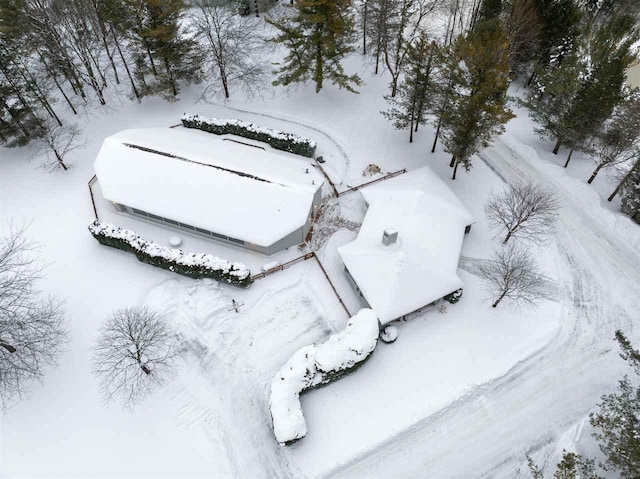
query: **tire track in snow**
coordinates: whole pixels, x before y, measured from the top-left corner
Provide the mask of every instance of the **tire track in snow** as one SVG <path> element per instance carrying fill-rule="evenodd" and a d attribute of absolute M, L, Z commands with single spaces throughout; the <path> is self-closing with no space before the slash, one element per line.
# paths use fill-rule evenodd
<path fill-rule="evenodd" d="M 566 313 L 556 338 L 536 354 L 513 367 L 505 376 L 485 384 L 436 413 L 324 475 L 328 477 L 513 477 L 527 454 L 553 442 L 594 407 L 602 393 L 613 387 L 624 367 L 612 351 L 614 330 L 623 327 L 633 338 L 637 328 L 633 320 L 639 308 L 640 258 L 570 196 L 553 180 L 530 164 L 528 160 L 499 140 L 479 156 L 506 181 L 535 180 L 556 190 L 562 203 L 556 239 L 563 265 L 560 272 Z"/>
<path fill-rule="evenodd" d="M 334 146 L 338 152 L 342 160 L 342 170 L 339 175 L 340 181 L 335 184 L 343 184 L 344 179 L 350 167 L 350 160 L 348 155 L 339 142 L 329 133 L 316 124 L 313 125 L 301 119 L 297 118 L 295 120 L 285 117 L 257 111 L 253 111 L 218 103 L 213 103 L 215 106 L 237 112 L 252 115 L 268 118 L 287 123 L 296 125 L 313 131 L 320 134 Z"/>

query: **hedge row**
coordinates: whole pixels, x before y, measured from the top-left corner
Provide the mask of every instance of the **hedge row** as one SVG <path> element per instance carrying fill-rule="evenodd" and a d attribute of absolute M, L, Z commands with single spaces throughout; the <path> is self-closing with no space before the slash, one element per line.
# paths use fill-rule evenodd
<path fill-rule="evenodd" d="M 312 158 L 314 155 L 316 147 L 316 142 L 308 138 L 298 136 L 293 134 L 256 126 L 249 122 L 238 120 L 209 118 L 201 117 L 196 114 L 185 114 L 182 116 L 181 120 L 184 127 L 197 129 L 218 135 L 230 134 L 239 136 L 266 143 L 276 149 Z"/>
<path fill-rule="evenodd" d="M 348 321 L 345 329 L 331 336 L 324 342 L 303 347 L 295 352 L 277 373 L 272 380 L 269 404 L 276 440 L 282 445 L 291 445 L 307 435 L 307 428 L 300 400 L 300 394 L 325 385 L 354 372 L 369 358 L 376 346 L 379 334 L 379 322 L 374 312 L 370 309 L 363 309 Z"/>
<path fill-rule="evenodd" d="M 251 283 L 251 276 L 249 268 L 241 263 L 232 263 L 209 254 L 199 253 L 187 253 L 179 249 L 166 248 L 144 239 L 134 232 L 109 223 L 96 220 L 89 227 L 89 231 L 100 244 L 112 247 L 135 254 L 139 261 L 186 276 L 197 279 L 202 278 L 209 278 L 224 282 L 241 287 L 248 287 Z"/>

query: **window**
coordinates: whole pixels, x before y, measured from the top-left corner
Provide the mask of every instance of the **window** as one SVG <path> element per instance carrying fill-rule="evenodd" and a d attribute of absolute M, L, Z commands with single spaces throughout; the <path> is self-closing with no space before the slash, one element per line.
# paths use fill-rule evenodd
<path fill-rule="evenodd" d="M 225 240 L 229 239 L 226 236 L 222 235 L 212 232 L 211 234 L 215 237 L 220 238 Z"/>
<path fill-rule="evenodd" d="M 167 223 L 177 226 L 179 226 L 179 223 L 176 221 L 166 218 L 164 218 L 164 221 Z"/>
<path fill-rule="evenodd" d="M 187 224 L 179 223 L 178 222 L 179 226 L 180 226 L 187 229 L 195 230 L 196 229 L 192 226 Z"/>
<path fill-rule="evenodd" d="M 211 233 L 207 230 L 196 227 L 195 226 L 195 230 L 200 233 L 208 235 L 211 235 Z"/>
<path fill-rule="evenodd" d="M 143 216 L 147 216 L 149 215 L 145 212 L 141 210 L 134 208 L 132 208 L 133 212 L 136 214 Z"/>
<path fill-rule="evenodd" d="M 240 244 L 244 244 L 244 241 L 242 240 L 230 237 L 228 237 L 228 240 L 232 242 L 234 242 Z"/>
<path fill-rule="evenodd" d="M 149 217 L 154 219 L 158 221 L 164 221 L 164 219 L 162 217 L 149 213 L 148 214 Z"/>

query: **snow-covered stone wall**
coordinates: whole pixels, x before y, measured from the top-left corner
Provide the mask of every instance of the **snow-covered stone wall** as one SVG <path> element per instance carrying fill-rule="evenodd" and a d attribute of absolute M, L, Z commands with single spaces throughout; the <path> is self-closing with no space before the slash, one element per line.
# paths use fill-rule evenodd
<path fill-rule="evenodd" d="M 324 342 L 303 347 L 294 353 L 281 369 L 277 372 L 272 381 L 270 399 L 269 403 L 272 417 L 275 437 L 280 444 L 288 445 L 304 437 L 307 432 L 306 424 L 299 397 L 301 393 L 335 380 L 351 372 L 371 355 L 376 346 L 379 334 L 379 321 L 372 309 L 362 309 L 349 320 L 344 330 L 331 336 Z"/>
<path fill-rule="evenodd" d="M 134 253 L 139 261 L 194 278 L 209 278 L 246 288 L 251 282 L 251 276 L 249 268 L 242 263 L 228 261 L 209 254 L 201 253 L 188 253 L 178 249 L 167 248 L 146 240 L 133 231 L 125 229 L 107 222 L 97 220 L 89 225 L 89 230 L 96 240 L 102 244 Z"/>

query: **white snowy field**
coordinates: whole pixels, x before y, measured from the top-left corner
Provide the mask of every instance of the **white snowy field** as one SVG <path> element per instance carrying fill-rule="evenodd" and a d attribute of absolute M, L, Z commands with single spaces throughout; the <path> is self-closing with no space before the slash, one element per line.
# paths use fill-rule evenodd
<path fill-rule="evenodd" d="M 279 447 L 272 436 L 267 400 L 270 378 L 294 351 L 342 328 L 348 319 L 315 262 L 308 261 L 260 280 L 247 290 L 183 278 L 138 262 L 132 255 L 98 245 L 86 229 L 93 216 L 87 182 L 93 175 L 93 162 L 103 138 L 124 128 L 174 125 L 184 111 L 225 118 L 238 118 L 314 138 L 332 179 L 343 186 L 363 183 L 362 169 L 373 162 L 386 171 L 430 165 L 443 179 L 450 175 L 447 156 L 440 150 L 431 155 L 432 128 L 421 128 L 411 145 L 406 131 L 397 132 L 381 115 L 388 78 L 384 72 L 376 78 L 356 55 L 347 62 L 347 71 L 359 71 L 365 83 L 359 96 L 327 86 L 317 95 L 309 84 L 290 90 L 270 90 L 264 99 L 247 102 L 235 99 L 226 106 L 193 102 L 199 87 L 188 89 L 176 104 L 148 98 L 140 104 L 124 103 L 79 119 L 87 145 L 70 155 L 71 171 L 48 174 L 37 168 L 37 159 L 27 162 L 33 149 L 0 149 L 0 205 L 2 217 L 17 222 L 30 221 L 29 234 L 40 243 L 43 257 L 51 263 L 41 287 L 66 299 L 71 341 L 57 368 L 47 372 L 44 384 L 35 386 L 29 399 L 10 409 L 0 423 L 0 474 L 9 477 L 312 477 L 342 474 L 347 477 L 444 476 L 481 475 L 502 467 L 495 477 L 510 477 L 525 455 L 520 443 L 502 463 L 494 450 L 508 451 L 515 427 L 532 448 L 552 444 L 593 405 L 598 395 L 615 385 L 615 377 L 585 376 L 574 393 L 585 396 L 569 405 L 557 398 L 566 416 L 562 422 L 550 409 L 562 390 L 554 381 L 539 391 L 541 408 L 526 399 L 534 395 L 530 378 L 519 371 L 541 378 L 560 363 L 546 361 L 571 339 L 566 363 L 579 362 L 583 350 L 610 360 L 607 372 L 619 372 L 610 338 L 621 320 L 634 339 L 636 317 L 626 316 L 639 285 L 602 267 L 600 279 L 582 270 L 593 250 L 574 250 L 580 285 L 568 265 L 564 230 L 536 254 L 544 273 L 557 282 L 557 295 L 533 310 L 491 309 L 478 278 L 462 271 L 465 288 L 462 300 L 441 313 L 434 309 L 400 325 L 400 337 L 393 345 L 380 344 L 370 360 L 355 374 L 302 397 L 310 433 L 291 448 Z M 184 356 L 175 379 L 129 411 L 116 404 L 103 406 L 91 368 L 91 351 L 100 321 L 114 309 L 144 303 L 165 311 L 184 340 Z M 585 209 L 581 221 L 607 224 L 611 235 L 621 234 L 627 244 L 640 244 L 637 226 L 593 196 L 609 189 L 604 174 L 594 189 L 579 187 L 571 164 L 567 174 L 550 165 L 549 144 L 534 137 L 530 121 L 522 116 L 512 121 L 502 142 L 485 153 L 503 152 L 506 144 L 521 153 L 519 161 L 568 188 L 570 196 Z M 505 186 L 502 179 L 478 157 L 471 172 L 447 182 L 478 220 L 465 242 L 463 256 L 486 259 L 499 244 L 487 229 L 482 206 L 490 192 Z M 352 314 L 359 301 L 345 280 L 334 249 L 355 235 L 343 230 L 336 233 L 319 254 Z M 438 462 L 422 451 L 444 449 L 455 436 L 443 422 L 427 428 L 420 425 L 428 420 L 443 421 L 459 410 L 468 430 L 459 447 L 473 443 L 466 463 L 449 448 Z M 494 411 L 501 401 L 485 391 L 506 391 L 532 410 L 527 421 L 511 413 L 491 414 L 492 428 L 482 427 L 487 417 L 474 417 L 473 408 L 480 405 Z M 269 259 L 188 237 L 184 249 L 214 253 L 226 259 L 245 261 L 255 271 Z M 340 198 L 338 214 L 360 222 L 365 211 L 357 192 Z M 578 285 L 585 296 L 596 291 L 599 303 L 579 330 L 573 326 L 584 305 L 575 301 Z M 122 224 L 160 241 L 169 234 L 158 227 L 122 217 Z M 613 318 L 607 287 L 618 289 L 617 320 Z M 232 298 L 244 304 L 239 314 L 229 310 Z M 282 255 L 282 261 L 298 253 L 291 250 Z"/>

